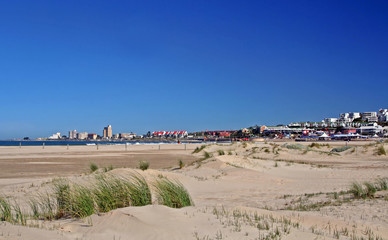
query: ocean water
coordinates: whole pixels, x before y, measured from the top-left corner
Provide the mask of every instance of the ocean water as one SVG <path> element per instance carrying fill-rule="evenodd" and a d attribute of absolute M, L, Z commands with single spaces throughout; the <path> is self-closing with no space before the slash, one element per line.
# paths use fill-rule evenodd
<path fill-rule="evenodd" d="M 129 144 L 127 145 L 144 144 L 177 144 L 177 142 L 175 141 L 63 141 L 57 140 L 45 141 L 23 140 L 0 140 L 0 146 L 40 146 L 44 145 L 46 146 L 50 146 L 83 145 L 122 145 Z M 181 143 L 194 143 L 194 141 L 181 141 Z"/>

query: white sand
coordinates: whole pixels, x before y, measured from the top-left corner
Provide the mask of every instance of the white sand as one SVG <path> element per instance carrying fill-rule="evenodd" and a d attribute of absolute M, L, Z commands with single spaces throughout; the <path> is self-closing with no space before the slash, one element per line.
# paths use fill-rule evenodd
<path fill-rule="evenodd" d="M 179 169 L 151 169 L 137 172 L 145 176 L 150 183 L 161 175 L 181 181 L 189 192 L 196 206 L 179 209 L 174 209 L 154 204 L 142 207 L 129 207 L 90 217 L 80 220 L 68 219 L 40 222 L 38 227 L 26 227 L 4 223 L 0 223 L 0 239 L 156 239 L 261 239 L 277 229 L 281 232 L 281 239 L 338 239 L 351 239 L 351 235 L 367 238 L 370 232 L 388 240 L 388 191 L 377 192 L 375 199 L 355 200 L 348 194 L 343 202 L 337 200 L 331 192 L 347 191 L 352 182 L 374 181 L 379 178 L 388 178 L 388 157 L 375 155 L 375 146 L 363 147 L 371 142 L 357 142 L 357 151 L 350 149 L 337 155 L 326 154 L 332 148 L 322 147 L 313 151 L 294 150 L 284 147 L 262 143 L 239 144 L 210 145 L 201 152 L 193 155 L 201 159 L 204 150 L 213 154 L 213 158 Z M 66 154 L 67 159 L 87 157 L 112 156 L 123 154 L 122 146 L 108 146 L 103 150 L 95 150 L 91 146 L 75 147 L 68 150 L 63 147 L 36 147 L 23 148 L 11 147 L 0 148 L 0 162 L 34 157 L 38 161 L 29 161 L 31 166 L 43 165 L 49 168 L 58 168 L 61 164 L 43 160 L 42 153 L 54 158 Z M 37 192 L 44 191 L 50 184 L 51 176 L 35 176 L 31 178 L 0 178 L 0 191 L 21 202 Z M 183 145 L 165 145 L 161 147 L 171 155 L 189 156 L 197 144 L 193 144 L 185 151 Z M 161 153 L 157 146 L 141 146 L 135 146 L 137 154 L 147 153 L 157 155 Z M 332 202 L 318 209 L 313 207 L 307 211 L 287 210 L 293 207 L 323 203 Z M 93 178 L 93 173 L 69 176 L 73 182 L 87 182 Z M 109 173 L 119 175 L 127 175 L 133 173 L 134 169 L 118 168 Z M 289 227 L 289 232 L 285 233 L 282 229 L 285 223 L 279 220 L 284 217 L 295 223 Z M 259 229 L 258 224 L 270 223 L 270 231 Z M 254 220 L 254 213 L 261 216 L 261 220 Z M 224 150 L 225 155 L 219 156 L 218 150 Z M 346 145 L 344 141 L 330 145 Z M 273 148 L 278 149 L 278 154 L 274 154 Z M 384 148 L 388 151 L 387 143 Z M 61 163 L 67 162 L 62 158 Z"/>

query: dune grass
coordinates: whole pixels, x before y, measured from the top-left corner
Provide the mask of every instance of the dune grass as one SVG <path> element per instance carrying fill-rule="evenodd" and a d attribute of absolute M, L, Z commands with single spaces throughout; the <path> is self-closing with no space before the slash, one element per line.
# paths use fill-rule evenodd
<path fill-rule="evenodd" d="M 388 184 L 386 179 L 379 178 L 377 181 L 376 185 L 378 190 L 388 190 Z"/>
<path fill-rule="evenodd" d="M 379 155 L 386 155 L 386 152 L 383 144 L 381 144 L 377 147 L 376 152 L 376 154 Z"/>
<path fill-rule="evenodd" d="M 176 208 L 180 208 L 188 206 L 192 206 L 194 205 L 192 200 L 188 192 L 185 188 L 180 182 L 176 181 L 172 181 L 166 178 L 164 178 L 156 181 L 154 185 L 156 192 L 158 196 L 158 200 L 160 204 L 165 205 L 169 207 Z"/>
<path fill-rule="evenodd" d="M 90 172 L 92 173 L 96 171 L 97 169 L 98 171 L 98 165 L 95 163 L 90 163 L 89 168 L 90 168 Z"/>
<path fill-rule="evenodd" d="M 206 145 L 201 145 L 200 147 L 196 147 L 196 149 L 191 153 L 195 154 L 193 153 L 198 153 L 202 151 L 202 150 L 206 148 Z"/>
<path fill-rule="evenodd" d="M 103 176 L 99 176 L 96 184 L 94 190 L 95 201 L 99 212 L 106 212 L 110 211 L 114 209 L 126 207 L 131 206 L 144 206 L 152 203 L 151 200 L 151 194 L 150 189 L 147 183 L 144 178 L 140 176 L 134 175 L 129 179 L 110 176 L 109 177 Z"/>
<path fill-rule="evenodd" d="M 217 151 L 219 155 L 225 155 L 225 154 L 224 150 L 221 149 Z"/>
<path fill-rule="evenodd" d="M 25 213 L 16 201 L 12 202 L 6 197 L 0 197 L 0 221 L 5 221 L 17 224 L 26 225 L 28 219 L 43 220 L 51 220 L 63 218 L 84 218 L 98 212 L 107 212 L 119 208 L 131 206 L 143 206 L 152 204 L 151 190 L 145 178 L 140 175 L 134 174 L 127 178 L 101 174 L 96 176 L 96 181 L 87 185 L 88 186 L 76 183 L 70 183 L 64 179 L 58 179 L 53 181 L 52 191 L 44 193 L 38 193 L 37 195 L 26 200 L 28 208 Z M 171 181 L 166 178 L 162 178 L 155 183 L 155 191 L 161 204 L 171 207 L 178 208 L 194 205 L 189 194 L 182 184 L 176 181 Z"/>
<path fill-rule="evenodd" d="M 357 182 L 353 182 L 349 190 L 349 193 L 353 194 L 354 198 L 358 199 L 363 198 L 363 199 L 370 198 L 374 198 L 377 191 L 381 191 L 386 190 L 388 189 L 388 184 L 386 179 L 378 179 L 375 183 L 367 182 L 367 181 L 362 184 Z"/>
<path fill-rule="evenodd" d="M 57 207 L 57 212 L 56 216 L 57 218 L 61 218 L 62 217 L 68 213 L 68 208 L 70 204 L 71 195 L 69 183 L 64 179 L 59 179 L 55 181 L 54 180 L 53 186 L 54 198 L 55 196 Z"/>
<path fill-rule="evenodd" d="M 186 165 L 184 163 L 180 158 L 178 162 L 179 169 L 181 169 Z"/>
<path fill-rule="evenodd" d="M 332 152 L 336 152 L 334 153 L 342 152 L 348 150 L 352 148 L 351 146 L 343 146 L 345 147 L 340 147 L 334 148 L 330 151 Z"/>
<path fill-rule="evenodd" d="M 144 171 L 148 169 L 149 167 L 149 162 L 145 161 L 140 161 L 139 164 L 139 168 Z"/>
<path fill-rule="evenodd" d="M 213 157 L 211 153 L 204 151 L 203 158 L 202 160 L 205 160 L 209 158 Z"/>
<path fill-rule="evenodd" d="M 0 197 L 0 219 L 1 221 L 5 221 L 12 222 L 12 210 L 10 201 L 4 197 Z"/>
<path fill-rule="evenodd" d="M 70 216 L 76 218 L 84 218 L 91 215 L 95 212 L 93 196 L 92 191 L 88 188 L 84 186 L 76 185 L 75 185 L 71 192 L 69 201 L 68 202 L 69 205 L 67 209 Z"/>

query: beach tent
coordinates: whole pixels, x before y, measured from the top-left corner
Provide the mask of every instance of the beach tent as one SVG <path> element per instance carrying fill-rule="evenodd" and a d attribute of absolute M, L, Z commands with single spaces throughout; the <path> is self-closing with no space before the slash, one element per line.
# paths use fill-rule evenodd
<path fill-rule="evenodd" d="M 320 140 L 326 140 L 330 138 L 326 133 L 323 133 L 322 135 L 317 138 Z"/>

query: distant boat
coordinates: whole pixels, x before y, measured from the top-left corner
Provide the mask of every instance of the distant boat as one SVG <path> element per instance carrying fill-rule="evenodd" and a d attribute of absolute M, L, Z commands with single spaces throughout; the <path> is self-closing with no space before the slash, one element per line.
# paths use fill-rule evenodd
<path fill-rule="evenodd" d="M 85 145 L 90 146 L 95 146 L 97 144 L 95 143 L 88 143 Z"/>

